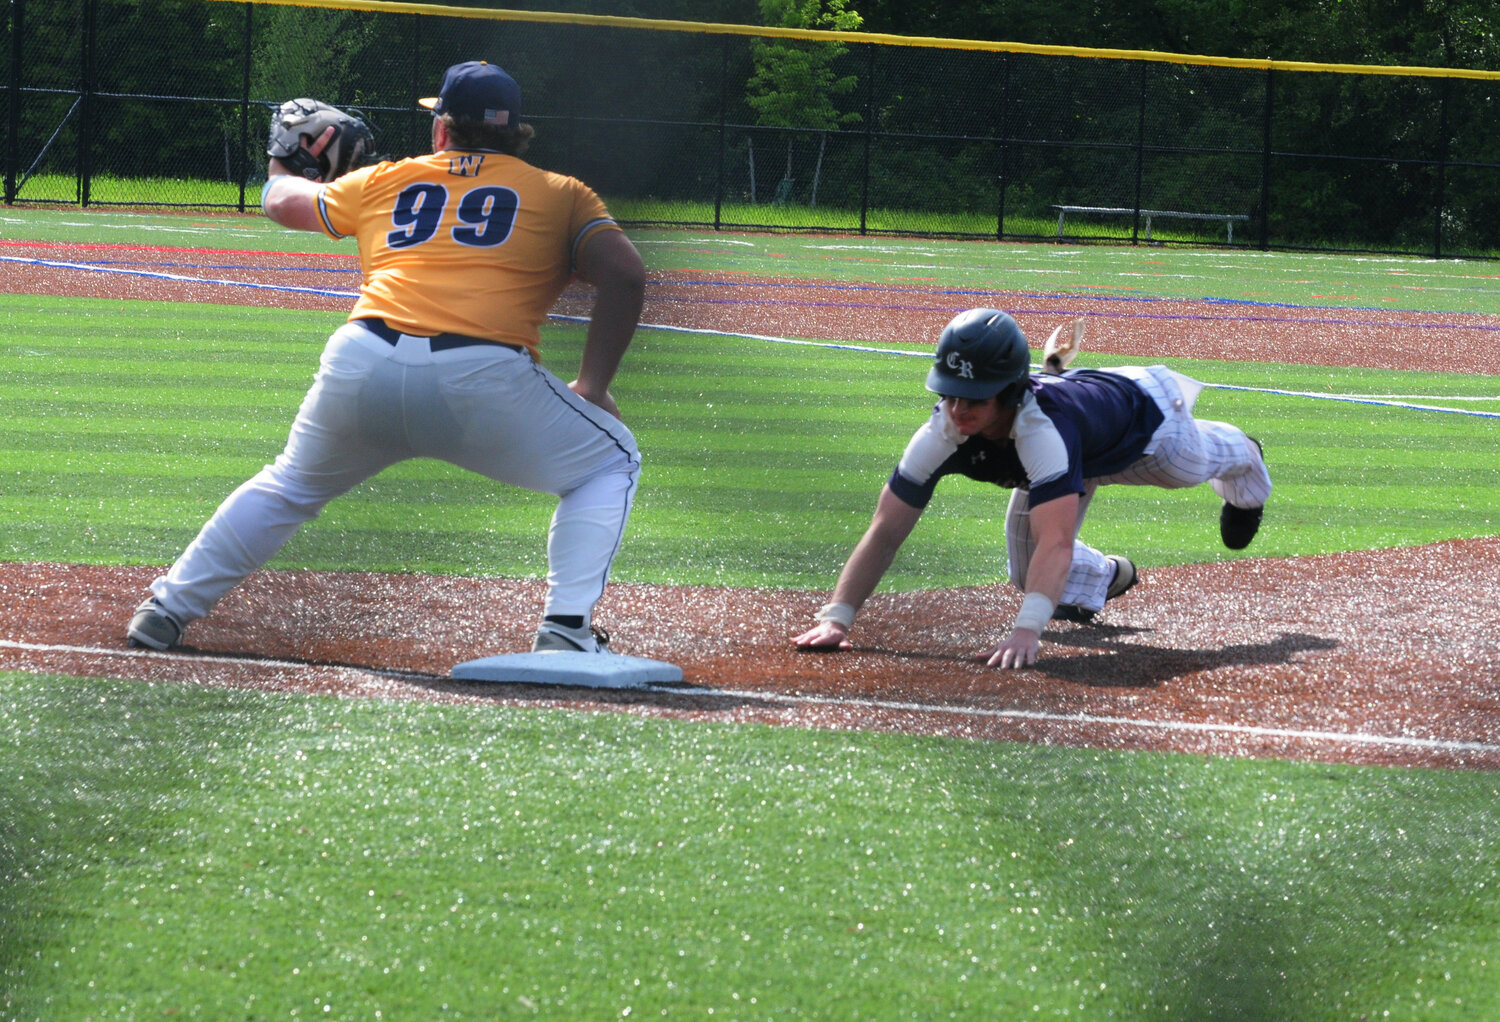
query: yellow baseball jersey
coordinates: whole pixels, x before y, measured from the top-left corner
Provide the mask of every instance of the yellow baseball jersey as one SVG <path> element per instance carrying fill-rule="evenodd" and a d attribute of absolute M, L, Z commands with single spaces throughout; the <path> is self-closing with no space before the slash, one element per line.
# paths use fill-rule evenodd
<path fill-rule="evenodd" d="M 525 346 L 535 353 L 541 323 L 572 276 L 578 250 L 599 229 L 619 229 L 596 194 L 580 180 L 535 168 L 518 158 L 491 151 L 451 150 L 359 169 L 321 187 L 316 200 L 323 230 L 332 238 L 357 237 L 363 274 L 361 293 L 349 318 L 380 317 L 394 328 L 415 335 L 454 333 Z"/>

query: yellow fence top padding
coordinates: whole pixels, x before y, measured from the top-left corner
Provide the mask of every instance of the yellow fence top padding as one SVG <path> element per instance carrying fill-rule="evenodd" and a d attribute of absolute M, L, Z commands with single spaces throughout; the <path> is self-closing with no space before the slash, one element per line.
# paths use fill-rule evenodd
<path fill-rule="evenodd" d="M 647 19 L 628 17 L 474 8 L 383 0 L 214 0 L 218 2 L 249 2 L 259 4 L 545 23 L 570 24 L 603 27 L 855 43 L 1032 54 L 1306 72 L 1500 80 L 1500 71 L 1410 66 L 1340 64 L 1223 57 L 1140 50 L 1107 49 L 961 39 L 799 29 L 762 26 Z"/>

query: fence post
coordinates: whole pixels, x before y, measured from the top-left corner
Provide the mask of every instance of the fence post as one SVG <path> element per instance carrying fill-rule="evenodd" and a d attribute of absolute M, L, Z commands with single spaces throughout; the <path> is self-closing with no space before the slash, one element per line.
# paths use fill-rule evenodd
<path fill-rule="evenodd" d="M 246 211 L 246 191 L 249 173 L 249 137 L 248 124 L 249 96 L 253 41 L 253 27 L 252 20 L 253 4 L 246 1 L 243 43 L 242 82 L 240 113 L 239 182 L 239 196 L 238 211 L 242 213 Z"/>
<path fill-rule="evenodd" d="M 9 79 L 9 95 L 8 128 L 4 175 L 4 200 L 6 205 L 12 205 L 16 198 L 16 176 L 19 158 L 21 97 L 21 74 L 23 51 L 23 30 L 25 0 L 11 0 L 11 65 Z"/>
<path fill-rule="evenodd" d="M 1438 153 L 1434 210 L 1434 232 L 1433 259 L 1442 259 L 1443 226 L 1442 222 L 1445 199 L 1445 173 L 1449 152 L 1449 98 L 1452 80 L 1446 77 L 1441 79 L 1439 129 L 1439 149 Z"/>
<path fill-rule="evenodd" d="M 1138 114 L 1138 130 L 1136 152 L 1136 169 L 1134 193 L 1134 215 L 1132 237 L 1132 245 L 1139 244 L 1139 238 L 1142 201 L 1141 197 L 1143 180 L 1145 126 L 1147 91 L 1147 63 L 1143 61 L 1140 64 L 1140 80 Z"/>
<path fill-rule="evenodd" d="M 998 183 L 998 202 L 996 240 L 1001 241 L 1004 237 L 1005 211 L 1008 180 L 1008 158 L 1009 142 L 1008 125 L 1009 91 L 1011 65 L 1009 53 L 1002 53 L 1000 57 L 1002 64 L 999 128 L 1000 152 Z"/>
<path fill-rule="evenodd" d="M 873 133 L 874 108 L 873 104 L 875 53 L 875 45 L 866 43 L 867 51 L 866 77 L 867 81 L 864 117 L 865 123 L 860 220 L 860 235 L 867 235 L 870 171 Z"/>
<path fill-rule="evenodd" d="M 721 80 L 718 134 L 718 163 L 716 180 L 713 229 L 718 232 L 722 227 L 722 210 L 727 184 L 726 176 L 727 158 L 727 110 L 729 51 L 729 36 L 725 35 L 721 39 Z"/>
<path fill-rule="evenodd" d="M 1271 197 L 1272 140 L 1273 104 L 1273 70 L 1267 67 L 1265 78 L 1265 90 L 1263 136 L 1263 160 L 1260 211 L 1260 249 L 1269 252 L 1269 210 Z"/>
<path fill-rule="evenodd" d="M 84 23 L 81 41 L 82 83 L 78 152 L 78 187 L 77 195 L 81 205 L 86 208 L 90 199 L 91 167 L 90 152 L 92 147 L 93 113 L 92 95 L 95 87 L 95 69 L 94 65 L 97 0 L 85 0 L 83 9 Z"/>

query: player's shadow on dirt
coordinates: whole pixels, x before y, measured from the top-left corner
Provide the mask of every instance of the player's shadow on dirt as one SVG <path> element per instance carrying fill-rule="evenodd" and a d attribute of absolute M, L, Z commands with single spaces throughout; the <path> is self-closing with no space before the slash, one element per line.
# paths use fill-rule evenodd
<path fill-rule="evenodd" d="M 1182 649 L 1137 642 L 1125 643 L 1116 641 L 1120 636 L 1138 634 L 1139 630 L 1121 627 L 1092 626 L 1050 636 L 1047 655 L 1034 668 L 1051 679 L 1098 687 L 1154 687 L 1183 676 L 1225 667 L 1269 667 L 1290 665 L 1297 654 L 1338 649 L 1341 643 L 1328 637 L 1284 631 L 1271 641 L 1198 649 Z M 1094 651 L 1087 655 L 1061 656 L 1060 646 Z"/>

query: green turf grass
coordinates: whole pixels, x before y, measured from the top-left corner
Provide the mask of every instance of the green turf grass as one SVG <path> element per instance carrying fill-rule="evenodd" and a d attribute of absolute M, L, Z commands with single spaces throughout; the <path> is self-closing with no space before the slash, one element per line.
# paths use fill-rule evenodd
<path fill-rule="evenodd" d="M 1495 775 L 1383 770 L 684 724 L 547 711 L 422 707 L 6 674 L 0 685 L 0 1016 L 23 1018 L 464 1018 L 733 1017 L 1470 1019 L 1498 1016 Z M 336 315 L 5 296 L 0 316 L 0 558 L 164 564 L 231 488 L 276 454 Z M 618 578 L 826 586 L 868 519 L 875 493 L 930 399 L 920 390 L 921 360 L 642 332 L 616 388 L 647 453 L 647 475 Z M 1211 390 L 1199 408 L 1244 424 L 1265 440 L 1278 483 L 1277 511 L 1249 554 L 1286 554 L 1495 532 L 1494 420 Z M 456 471 L 419 462 L 382 476 L 302 531 L 279 564 L 538 574 L 548 501 L 504 494 Z M 1091 267 L 1052 245 L 829 250 L 747 238 L 760 249 L 734 268 L 804 273 L 836 265 L 851 280 L 1046 281 L 1226 294 L 1261 266 L 1283 292 L 1336 292 L 1311 263 L 1286 280 L 1273 259 L 1193 276 L 1135 277 L 1135 251 Z M 947 482 L 894 573 L 902 587 L 991 580 L 1004 555 L 996 494 Z M 1212 495 L 1112 489 L 1089 516 L 1093 539 L 1168 559 L 1218 558 Z M 1298 389 L 1493 398 L 1493 379 L 1181 362 L 1178 367 L 1217 382 Z M 313 250 L 323 242 L 241 218 L 227 242 L 183 216 L 135 219 L 70 211 L 76 237 Z M 1401 293 L 1418 308 L 1494 311 L 1494 295 L 1473 265 L 1431 265 L 1431 290 Z M 578 356 L 577 330 L 548 330 L 548 360 L 562 371 Z M 673 265 L 648 236 L 642 246 L 655 266 Z M 981 537 L 981 557 L 953 552 Z M 6 210 L 0 236 L 19 236 Z"/>
<path fill-rule="evenodd" d="M 753 229 L 805 233 L 821 231 L 840 237 L 858 237 L 862 228 L 877 237 L 899 234 L 959 235 L 988 242 L 999 226 L 993 211 L 958 210 L 946 211 L 872 207 L 862 213 L 856 208 L 762 203 L 718 203 L 604 196 L 615 217 L 638 233 L 652 228 L 681 231 L 707 228 L 713 225 L 753 225 Z M 89 218 L 109 214 L 113 208 L 186 207 L 182 212 L 197 216 L 220 216 L 242 203 L 256 216 L 262 182 L 248 183 L 242 196 L 238 182 L 181 178 L 118 178 L 105 174 L 91 178 Z M 1160 251 L 1165 246 L 1207 245 L 1220 252 L 1254 251 L 1258 235 L 1253 224 L 1242 227 L 1239 242 L 1228 245 L 1223 223 L 1199 224 L 1158 218 L 1151 229 L 1152 241 L 1140 240 L 1141 248 Z M 37 207 L 43 215 L 77 213 L 79 181 L 71 175 L 38 174 L 25 179 L 20 202 L 47 204 Z M 1077 219 L 1068 225 L 1066 244 L 1129 245 L 1134 225 L 1128 216 L 1102 219 Z M 1004 233 L 1010 238 L 1054 239 L 1057 228 L 1053 215 L 1019 215 L 1013 211 L 1004 219 Z M 1335 253 L 1351 249 L 1378 252 L 1390 246 L 1378 244 L 1363 246 L 1345 239 L 1321 242 Z"/>
<path fill-rule="evenodd" d="M 647 720 L 609 714 L 324 699 L 0 674 L 0 878 L 0 1010 L 12 1018 L 497 1018 L 501 1017 L 956 1018 L 1080 1017 L 1229 1019 L 1486 1018 L 1500 1011 L 1497 779 L 1493 774 L 1260 762 Z"/>
<path fill-rule="evenodd" d="M 159 565 L 174 558 L 226 494 L 276 456 L 338 314 L 228 307 L 124 301 L 0 296 L 0 397 L 10 413 L 0 430 L 0 558 Z M 615 575 L 617 580 L 826 589 L 868 522 L 875 497 L 912 432 L 930 411 L 922 358 L 643 330 L 614 389 L 646 455 L 641 492 Z M 1263 532 L 1247 555 L 1286 556 L 1495 534 L 1494 508 L 1500 505 L 1500 419 L 1213 388 L 1199 400 L 1199 415 L 1232 420 L 1263 440 L 1278 488 Z M 545 572 L 544 537 L 553 499 L 502 487 L 436 461 L 394 467 L 327 508 L 273 562 L 282 567 L 450 572 L 536 578 Z M 885 583 L 896 589 L 991 582 L 1003 571 L 1005 491 L 958 478 L 946 481 Z M 1216 536 L 1218 500 L 1207 487 L 1177 492 L 1112 486 L 1091 507 L 1086 533 L 1098 546 L 1127 552 L 1143 566 L 1229 558 Z M 1455 399 L 1493 396 L 1489 378 L 1177 360 L 1173 366 L 1210 383 L 1353 394 L 1409 394 L 1460 409 L 1489 407 Z M 545 358 L 564 375 L 577 363 L 581 329 L 562 325 L 546 330 Z M 1124 360 L 1086 353 L 1082 364 L 1117 364 Z"/>

